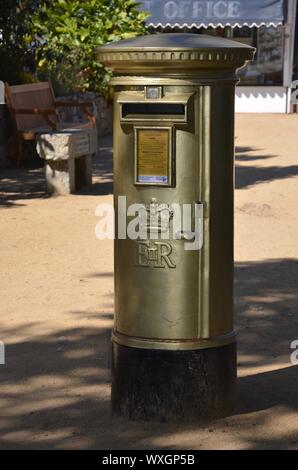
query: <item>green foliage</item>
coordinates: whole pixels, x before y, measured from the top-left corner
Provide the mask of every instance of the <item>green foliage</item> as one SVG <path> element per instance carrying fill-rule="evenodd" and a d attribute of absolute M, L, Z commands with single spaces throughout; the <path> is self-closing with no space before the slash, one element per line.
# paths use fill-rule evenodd
<path fill-rule="evenodd" d="M 1 81 L 7 81 L 11 84 L 17 84 L 30 81 L 34 81 L 34 55 L 32 50 L 29 46 L 32 26 L 31 20 L 32 14 L 37 4 L 37 0 L 1 0 L 0 7 L 0 61 L 1 65 L 0 74 Z"/>
<path fill-rule="evenodd" d="M 131 38 L 141 34 L 146 34 L 145 21 L 147 14 L 138 10 L 136 0 L 52 0 L 50 1 L 41 1 L 39 6 L 32 18 L 36 57 L 38 70 L 57 80 L 62 83 L 66 91 L 78 91 L 76 90 L 107 92 L 110 75 L 102 64 L 98 63 L 95 57 L 95 49 L 108 42 Z"/>

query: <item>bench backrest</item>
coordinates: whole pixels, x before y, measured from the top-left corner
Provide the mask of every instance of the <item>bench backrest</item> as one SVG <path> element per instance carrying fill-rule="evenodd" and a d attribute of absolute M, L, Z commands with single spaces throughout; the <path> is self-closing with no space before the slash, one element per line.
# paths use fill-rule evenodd
<path fill-rule="evenodd" d="M 26 130 L 38 127 L 49 126 L 42 115 L 34 114 L 36 115 L 24 114 L 15 114 L 13 110 L 20 109 L 32 109 L 36 108 L 41 109 L 50 108 L 54 108 L 55 97 L 50 81 L 42 82 L 29 84 L 10 86 L 6 84 L 5 89 L 6 101 L 10 112 L 18 131 L 26 131 Z M 57 123 L 58 118 L 52 114 L 51 119 L 52 120 Z"/>

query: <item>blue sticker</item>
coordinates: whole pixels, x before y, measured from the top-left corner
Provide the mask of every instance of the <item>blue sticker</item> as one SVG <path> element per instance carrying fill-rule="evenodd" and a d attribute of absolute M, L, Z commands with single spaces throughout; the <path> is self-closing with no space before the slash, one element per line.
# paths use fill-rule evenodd
<path fill-rule="evenodd" d="M 148 183 L 167 183 L 168 181 L 168 177 L 166 176 L 159 176 L 153 175 L 155 176 L 144 175 L 140 175 L 138 179 L 139 182 Z"/>

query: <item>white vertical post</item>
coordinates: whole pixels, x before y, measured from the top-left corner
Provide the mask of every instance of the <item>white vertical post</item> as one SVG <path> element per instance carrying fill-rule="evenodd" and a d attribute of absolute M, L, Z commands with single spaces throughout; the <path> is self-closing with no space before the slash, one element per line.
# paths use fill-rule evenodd
<path fill-rule="evenodd" d="M 294 44 L 295 34 L 295 23 L 297 7 L 297 0 L 288 0 L 287 16 L 286 23 L 284 29 L 284 64 L 283 81 L 283 85 L 289 90 L 287 94 L 289 97 L 293 73 Z M 291 105 L 290 100 L 288 97 L 287 102 L 287 107 L 286 111 L 287 113 L 291 112 Z"/>

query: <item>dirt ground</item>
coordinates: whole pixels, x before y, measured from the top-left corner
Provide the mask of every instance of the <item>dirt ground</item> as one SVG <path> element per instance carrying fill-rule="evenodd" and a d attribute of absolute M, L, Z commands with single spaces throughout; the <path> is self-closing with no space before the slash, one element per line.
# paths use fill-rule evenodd
<path fill-rule="evenodd" d="M 20 170 L 10 169 L 1 172 L 1 243 L 0 248 L 1 270 L 1 289 L 0 304 L 1 320 L 0 339 L 6 344 L 6 365 L 0 365 L 0 449 L 7 449 L 164 449 L 298 449 L 298 368 L 290 363 L 290 343 L 298 337 L 298 220 L 297 216 L 298 200 L 298 115 L 253 115 L 237 115 L 236 121 L 235 294 L 235 314 L 238 336 L 238 403 L 235 415 L 208 425 L 137 423 L 111 417 L 109 408 L 110 380 L 110 334 L 113 312 L 113 247 L 111 241 L 100 241 L 95 238 L 95 209 L 98 203 L 112 200 L 112 155 L 110 138 L 101 139 L 100 153 L 94 164 L 94 184 L 91 192 L 65 197 L 49 197 L 45 195 L 42 169 L 28 164 Z"/>

